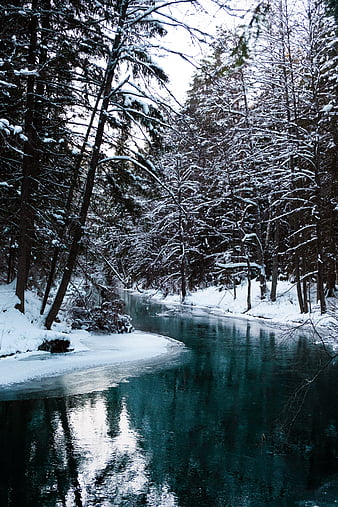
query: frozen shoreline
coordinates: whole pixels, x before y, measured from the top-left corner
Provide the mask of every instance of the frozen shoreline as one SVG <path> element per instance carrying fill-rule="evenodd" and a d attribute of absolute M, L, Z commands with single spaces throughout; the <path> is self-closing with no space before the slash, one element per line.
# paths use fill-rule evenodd
<path fill-rule="evenodd" d="M 44 379 L 74 372 L 112 365 L 118 365 L 159 358 L 164 358 L 178 352 L 184 348 L 183 344 L 170 338 L 138 331 L 128 334 L 116 334 L 106 335 L 89 333 L 85 331 L 70 331 L 64 323 L 57 324 L 50 332 L 43 328 L 42 318 L 39 314 L 39 302 L 33 294 L 27 294 L 27 310 L 25 316 L 15 309 L 16 298 L 13 286 L 4 285 L 0 287 L 0 356 L 10 355 L 0 359 L 0 387 L 13 385 L 36 379 Z M 318 307 L 313 305 L 311 314 L 301 315 L 298 310 L 295 290 L 288 282 L 280 283 L 277 302 L 264 301 L 260 299 L 258 284 L 253 283 L 251 311 L 246 312 L 246 286 L 237 287 L 236 300 L 230 290 L 221 290 L 216 287 L 210 287 L 190 294 L 182 306 L 179 296 L 165 296 L 155 291 L 144 291 L 141 295 L 169 307 L 180 307 L 194 315 L 208 315 L 218 317 L 228 317 L 270 325 L 274 327 L 293 328 L 304 326 L 309 319 L 320 329 L 325 329 L 327 343 L 332 350 L 337 350 L 337 318 L 332 315 L 321 316 Z M 57 339 L 70 339 L 72 352 L 61 354 L 53 354 L 36 350 L 44 339 L 50 340 Z"/>
<path fill-rule="evenodd" d="M 5 387 L 33 380 L 44 379 L 79 371 L 106 366 L 139 362 L 169 356 L 180 351 L 184 346 L 179 342 L 167 337 L 139 331 L 123 334 L 96 334 L 80 330 L 70 330 L 66 323 L 56 324 L 52 330 L 47 331 L 43 326 L 43 319 L 39 313 L 39 301 L 34 294 L 27 292 L 26 311 L 24 315 L 15 308 L 16 298 L 13 284 L 0 286 L 0 357 L 0 384 L 0 388 Z M 70 340 L 70 352 L 59 354 L 54 354 L 38 350 L 39 345 L 45 340 L 49 340 L 64 339 Z"/>
<path fill-rule="evenodd" d="M 247 286 L 244 284 L 236 288 L 236 298 L 234 299 L 233 291 L 213 286 L 190 293 L 182 304 L 179 295 L 163 295 L 160 291 L 152 290 L 145 290 L 137 295 L 147 297 L 151 300 L 169 307 L 179 307 L 186 311 L 191 311 L 193 315 L 208 315 L 217 317 L 234 318 L 269 325 L 275 328 L 290 330 L 302 327 L 305 330 L 311 331 L 315 325 L 318 330 L 323 330 L 327 340 L 327 344 L 335 350 L 338 349 L 338 338 L 337 334 L 338 322 L 338 298 L 333 298 L 328 302 L 329 310 L 327 314 L 321 315 L 319 304 L 312 302 L 310 313 L 300 315 L 297 300 L 296 287 L 288 282 L 280 282 L 276 302 L 271 302 L 268 298 L 261 301 L 259 284 L 252 280 L 252 291 L 251 296 L 252 308 L 247 312 Z"/>
<path fill-rule="evenodd" d="M 166 305 L 181 305 L 185 308 L 190 308 L 202 309 L 222 315 L 247 319 L 260 319 L 281 324 L 287 324 L 294 325 L 301 324 L 310 319 L 317 323 L 321 322 L 324 325 L 333 319 L 330 314 L 320 315 L 320 311 L 319 304 L 311 302 L 311 312 L 304 314 L 300 314 L 297 300 L 296 287 L 288 282 L 280 282 L 276 302 L 270 302 L 268 295 L 263 301 L 260 297 L 260 291 L 259 284 L 253 280 L 252 285 L 251 298 L 252 306 L 250 310 L 247 310 L 247 286 L 244 284 L 236 288 L 236 299 L 232 290 L 212 286 L 192 292 L 187 296 L 184 303 L 182 304 L 179 295 L 170 295 L 164 296 L 160 291 L 150 290 L 143 291 L 141 295 L 147 296 L 154 300 Z M 332 304 L 338 299 L 332 298 Z"/>
<path fill-rule="evenodd" d="M 7 387 L 33 380 L 39 380 L 100 367 L 118 365 L 138 362 L 142 363 L 147 360 L 155 361 L 160 358 L 175 354 L 184 348 L 183 344 L 173 339 L 158 335 L 136 331 L 126 334 L 97 335 L 81 332 L 67 335 L 74 350 L 70 352 L 59 354 L 53 354 L 41 351 L 22 352 L 0 360 L 0 388 Z"/>

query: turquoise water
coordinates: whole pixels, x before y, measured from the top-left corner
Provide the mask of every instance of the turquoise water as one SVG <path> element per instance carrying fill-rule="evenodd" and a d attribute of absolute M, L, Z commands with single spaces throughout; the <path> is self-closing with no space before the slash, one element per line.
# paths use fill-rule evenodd
<path fill-rule="evenodd" d="M 0 506 L 36 507 L 63 506 L 154 506 L 158 507 L 283 506 L 329 506 L 338 504 L 338 451 L 337 418 L 338 371 L 335 365 L 324 371 L 308 390 L 295 391 L 327 361 L 326 355 L 302 336 L 285 338 L 275 328 L 233 319 L 195 316 L 166 309 L 138 298 L 126 296 L 136 328 L 170 336 L 186 343 L 187 350 L 163 360 L 131 366 L 126 381 L 121 367 L 98 369 L 81 374 L 64 376 L 39 385 L 35 383 L 5 394 L 0 404 Z"/>

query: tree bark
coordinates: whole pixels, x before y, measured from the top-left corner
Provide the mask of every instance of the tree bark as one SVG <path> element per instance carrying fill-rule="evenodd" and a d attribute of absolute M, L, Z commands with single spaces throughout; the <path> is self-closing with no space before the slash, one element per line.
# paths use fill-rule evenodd
<path fill-rule="evenodd" d="M 12 235 L 11 237 L 9 247 L 8 259 L 7 270 L 7 279 L 6 283 L 9 284 L 11 283 L 14 277 L 14 251 L 15 253 L 14 245 L 14 241 Z"/>
<path fill-rule="evenodd" d="M 24 296 L 27 285 L 30 264 L 34 233 L 34 220 L 35 216 L 32 196 L 35 183 L 39 170 L 39 166 L 37 146 L 37 132 L 34 123 L 35 116 L 34 112 L 36 104 L 35 97 L 35 83 L 36 77 L 30 74 L 27 78 L 26 110 L 24 123 L 25 123 L 24 131 L 27 138 L 24 145 L 24 152 L 22 168 L 21 203 L 19 233 L 18 259 L 17 272 L 16 294 L 19 299 L 19 303 L 15 306 L 24 314 L 25 308 Z M 37 0 L 33 0 L 31 9 L 32 13 L 29 25 L 30 37 L 29 51 L 27 61 L 28 65 L 33 69 L 36 64 L 38 19 L 35 13 L 37 6 Z"/>
<path fill-rule="evenodd" d="M 100 151 L 103 140 L 104 130 L 107 118 L 107 113 L 110 100 L 110 95 L 112 88 L 112 84 L 119 58 L 119 50 L 122 39 L 123 33 L 122 29 L 125 22 L 127 10 L 128 1 L 122 1 L 119 23 L 119 28 L 115 38 L 109 59 L 107 63 L 103 96 L 96 133 L 95 140 L 86 180 L 86 184 L 83 198 L 78 221 L 75 225 L 72 242 L 63 276 L 55 298 L 53 303 L 46 318 L 45 325 L 47 329 L 50 329 L 60 309 L 76 264 L 77 257 L 80 249 L 80 243 L 82 238 L 92 194 L 95 181 L 96 170 L 100 159 Z"/>
<path fill-rule="evenodd" d="M 103 83 L 98 94 L 88 127 L 82 143 L 81 151 L 77 159 L 71 180 L 70 186 L 68 192 L 67 200 L 65 208 L 65 220 L 68 221 L 74 197 L 74 194 L 79 176 L 82 162 L 83 163 L 85 151 L 91 131 L 103 92 L 105 83 Z M 40 312 L 41 316 L 44 312 L 54 280 L 58 261 L 61 250 L 59 246 L 56 246 L 53 251 L 53 255 L 46 286 Z M 64 225 L 58 241 L 62 242 L 68 226 Z"/>
<path fill-rule="evenodd" d="M 248 256 L 246 260 L 247 262 L 247 278 L 248 282 L 247 299 L 247 310 L 245 311 L 249 311 L 252 307 L 251 298 L 251 268 L 249 259 Z"/>
<path fill-rule="evenodd" d="M 324 284 L 323 265 L 323 261 L 320 254 L 318 254 L 317 261 L 317 293 L 318 299 L 320 303 L 321 314 L 322 314 L 326 313 L 327 307 L 326 309 L 326 304 L 324 288 Z"/>
<path fill-rule="evenodd" d="M 273 302 L 277 301 L 276 300 L 277 294 L 278 274 L 279 258 L 278 260 L 279 255 L 278 250 L 279 252 L 279 228 L 280 230 L 279 220 L 277 220 L 275 224 L 274 235 L 274 249 L 272 263 L 272 276 L 271 287 L 270 300 Z"/>
<path fill-rule="evenodd" d="M 336 293 L 336 262 L 333 255 L 331 254 L 328 260 L 328 269 L 327 278 L 326 291 L 327 297 L 335 297 Z"/>
<path fill-rule="evenodd" d="M 299 258 L 297 253 L 295 253 L 295 271 L 296 285 L 298 301 L 299 306 L 300 310 L 300 313 L 304 313 L 304 301 L 302 291 L 302 287 L 300 279 L 300 275 Z"/>
<path fill-rule="evenodd" d="M 308 285 L 307 278 L 305 275 L 306 271 L 305 260 L 303 255 L 302 259 L 302 263 L 303 279 L 302 278 L 303 295 L 304 313 L 308 313 L 309 312 L 308 299 Z"/>

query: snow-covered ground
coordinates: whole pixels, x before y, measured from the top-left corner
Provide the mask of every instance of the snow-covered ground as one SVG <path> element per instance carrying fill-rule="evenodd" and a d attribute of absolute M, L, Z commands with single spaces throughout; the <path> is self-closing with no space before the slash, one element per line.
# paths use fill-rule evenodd
<path fill-rule="evenodd" d="M 24 382 L 31 379 L 45 378 L 77 371 L 109 365 L 113 365 L 165 356 L 182 347 L 180 343 L 166 337 L 136 331 L 130 334 L 97 335 L 83 331 L 72 331 L 63 323 L 55 325 L 51 331 L 44 330 L 42 318 L 39 314 L 39 300 L 31 293 L 27 293 L 25 316 L 15 309 L 16 298 L 14 284 L 0 286 L 0 356 L 9 356 L 0 358 L 0 386 Z M 329 304 L 333 307 L 327 315 L 321 316 L 318 304 L 312 304 L 310 314 L 300 315 L 297 301 L 296 288 L 287 282 L 279 282 L 277 301 L 273 303 L 268 300 L 261 301 L 258 282 L 252 281 L 252 308 L 247 312 L 247 285 L 236 287 L 236 299 L 232 290 L 221 290 L 215 287 L 210 287 L 191 294 L 186 298 L 185 306 L 196 312 L 206 312 L 220 316 L 233 316 L 248 319 L 263 319 L 280 326 L 288 325 L 296 326 L 310 321 L 325 331 L 326 338 L 331 347 L 337 347 L 338 340 L 337 331 L 338 318 L 337 311 L 337 301 L 334 297 Z M 53 354 L 37 350 L 44 339 L 51 340 L 58 338 L 66 338 L 70 340 L 73 351 L 65 354 Z M 180 296 L 163 296 L 160 292 L 148 291 L 145 294 L 168 305 L 180 304 Z"/>
<path fill-rule="evenodd" d="M 328 314 L 320 315 L 320 305 L 312 302 L 310 313 L 300 315 L 295 284 L 285 281 L 279 281 L 276 302 L 271 302 L 268 295 L 265 300 L 261 300 L 259 283 L 253 279 L 251 290 L 251 300 L 252 308 L 247 312 L 247 283 L 237 286 L 235 299 L 233 289 L 222 289 L 213 286 L 190 293 L 185 300 L 184 306 L 192 309 L 195 313 L 202 311 L 221 316 L 229 316 L 247 319 L 260 319 L 284 327 L 290 326 L 294 327 L 308 323 L 323 328 L 332 329 L 338 322 L 338 298 L 331 298 L 328 302 Z M 180 305 L 181 301 L 179 295 L 171 295 L 165 296 L 160 292 L 148 290 L 143 294 L 168 305 Z"/>
<path fill-rule="evenodd" d="M 142 363 L 146 360 L 164 357 L 178 351 L 182 346 L 179 342 L 162 336 L 143 333 L 138 331 L 121 335 L 96 335 L 81 331 L 67 336 L 71 341 L 74 351 L 61 354 L 52 354 L 48 352 L 36 351 L 22 353 L 0 359 L 0 387 L 21 383 L 33 380 L 48 378 L 84 370 L 106 366 L 120 365 L 126 363 L 138 362 Z"/>
<path fill-rule="evenodd" d="M 27 293 L 26 310 L 25 316 L 15 309 L 16 298 L 13 284 L 0 286 L 0 356 L 9 356 L 0 358 L 0 386 L 19 383 L 33 379 L 50 377 L 80 370 L 137 361 L 141 361 L 166 355 L 182 347 L 181 343 L 166 337 L 137 331 L 126 334 L 118 334 L 104 335 L 89 333 L 85 331 L 71 331 L 63 324 L 56 325 L 54 329 L 48 331 L 43 328 L 42 319 L 39 314 L 39 303 L 37 298 L 32 294 Z M 72 352 L 61 354 L 52 354 L 48 352 L 38 351 L 38 347 L 45 339 L 52 340 L 57 338 L 70 340 Z"/>

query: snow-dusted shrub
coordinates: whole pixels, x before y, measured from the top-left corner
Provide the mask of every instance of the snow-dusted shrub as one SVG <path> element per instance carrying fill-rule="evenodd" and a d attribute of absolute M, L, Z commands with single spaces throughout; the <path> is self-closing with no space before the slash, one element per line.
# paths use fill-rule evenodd
<path fill-rule="evenodd" d="M 131 323 L 131 319 L 129 315 L 123 313 L 121 302 L 117 301 L 110 302 L 106 301 L 100 307 L 96 307 L 89 311 L 90 322 L 87 328 L 88 331 L 100 331 L 118 333 L 128 333 L 132 331 L 133 327 Z"/>
<path fill-rule="evenodd" d="M 90 331 L 109 333 L 128 333 L 134 330 L 133 329 L 130 316 L 124 313 L 124 303 L 111 291 L 104 292 L 104 300 L 99 304 L 91 307 L 87 304 L 88 302 L 82 297 L 77 298 L 74 303 L 75 303 L 71 310 L 72 324 L 73 329 L 84 329 Z"/>

